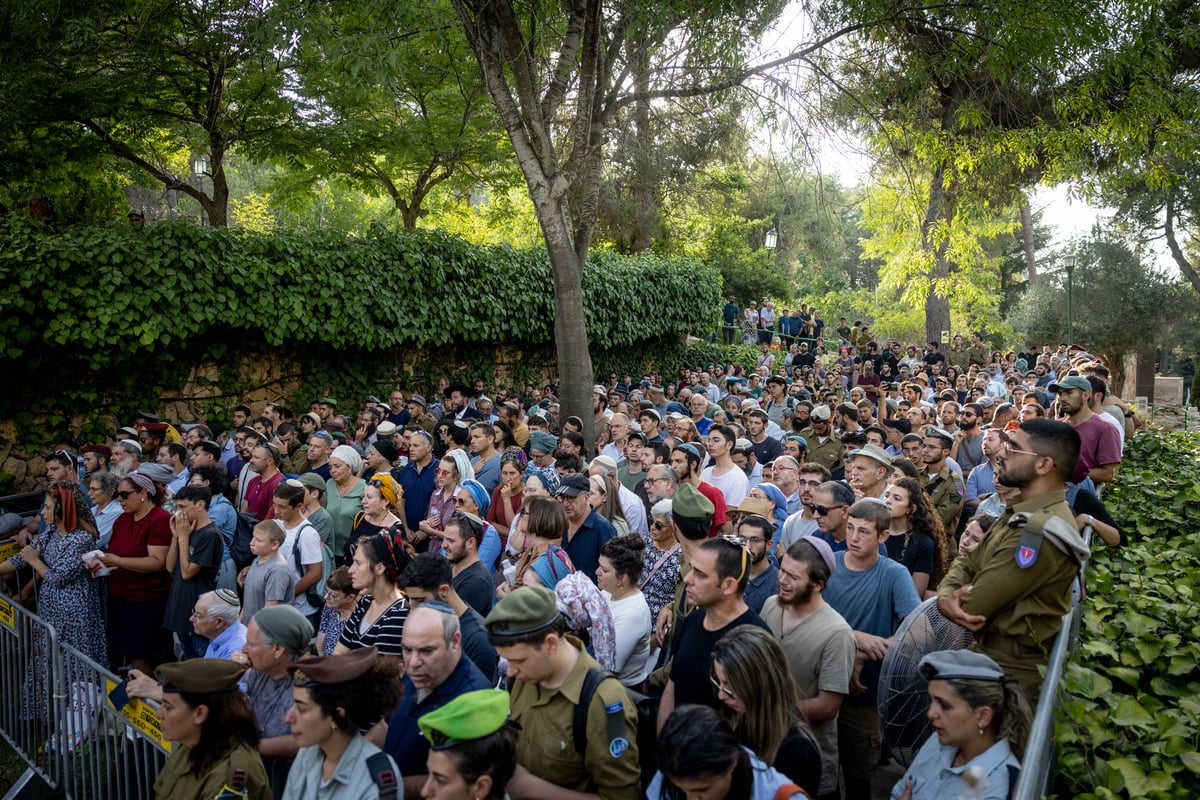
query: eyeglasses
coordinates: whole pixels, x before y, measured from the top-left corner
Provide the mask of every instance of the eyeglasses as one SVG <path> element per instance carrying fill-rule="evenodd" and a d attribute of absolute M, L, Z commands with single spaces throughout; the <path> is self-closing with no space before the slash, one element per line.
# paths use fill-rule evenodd
<path fill-rule="evenodd" d="M 466 499 L 461 496 L 454 496 L 454 504 L 460 507 L 466 505 Z"/>
<path fill-rule="evenodd" d="M 832 506 L 826 506 L 822 505 L 810 504 L 808 507 L 811 512 L 819 516 L 826 516 L 833 510 L 846 507 L 846 504 L 840 504 Z"/>
<path fill-rule="evenodd" d="M 725 684 L 721 683 L 714 674 L 710 674 L 710 681 L 715 691 L 718 695 L 722 693 L 724 694 L 732 700 L 736 700 L 738 695 Z"/>
<path fill-rule="evenodd" d="M 119 490 L 116 494 L 121 500 L 126 500 L 130 497 L 139 493 L 140 492 L 135 491 Z"/>
<path fill-rule="evenodd" d="M 1017 448 L 1012 445 L 1011 441 L 1007 441 L 1003 443 L 1002 448 L 1005 453 L 1014 453 L 1028 455 L 1038 458 L 1042 457 L 1042 454 Z"/>

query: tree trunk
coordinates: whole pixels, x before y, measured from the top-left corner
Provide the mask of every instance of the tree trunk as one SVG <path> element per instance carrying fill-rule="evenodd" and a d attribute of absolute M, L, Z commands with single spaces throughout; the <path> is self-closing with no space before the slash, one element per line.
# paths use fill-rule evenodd
<path fill-rule="evenodd" d="M 216 162 L 212 178 L 213 190 L 211 198 L 202 194 L 199 201 L 208 217 L 208 224 L 213 227 L 228 227 L 228 209 L 229 189 L 227 179 L 222 162 Z"/>
<path fill-rule="evenodd" d="M 926 325 L 926 341 L 942 342 L 941 332 L 950 330 L 950 316 L 949 301 L 939 283 L 944 284 L 950 273 L 950 265 L 947 255 L 949 240 L 949 228 L 953 218 L 953 205 L 945 184 L 945 162 L 937 166 L 930 182 L 930 192 L 925 218 L 922 225 L 922 240 L 924 249 L 933 256 L 933 265 L 928 275 L 929 287 L 925 303 Z M 940 220 L 945 229 L 935 242 L 935 227 Z"/>
<path fill-rule="evenodd" d="M 1175 192 L 1169 190 L 1165 210 L 1165 237 L 1172 256 L 1181 271 L 1196 291 L 1200 293 L 1200 274 L 1184 253 L 1177 240 L 1175 230 Z"/>
<path fill-rule="evenodd" d="M 636 148 L 635 167 L 630 187 L 634 208 L 631 248 L 634 253 L 644 252 L 651 247 L 658 220 L 658 212 L 654 192 L 656 180 L 654 137 L 650 121 L 651 102 L 647 96 L 641 96 L 634 104 L 634 119 Z M 645 46 L 637 49 L 633 78 L 635 89 L 639 95 L 648 95 L 650 88 Z"/>
<path fill-rule="evenodd" d="M 1025 260 L 1029 284 L 1035 283 L 1037 278 L 1037 270 L 1035 258 L 1033 222 L 1027 196 L 1023 192 L 1020 207 L 1020 214 Z"/>

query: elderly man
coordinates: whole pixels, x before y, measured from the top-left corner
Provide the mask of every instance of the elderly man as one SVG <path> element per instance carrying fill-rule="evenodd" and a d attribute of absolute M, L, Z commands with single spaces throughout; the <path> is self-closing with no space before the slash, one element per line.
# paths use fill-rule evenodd
<path fill-rule="evenodd" d="M 191 619 L 196 635 L 210 641 L 203 657 L 218 659 L 230 659 L 244 650 L 247 628 L 240 621 L 241 605 L 235 592 L 223 588 L 202 594 L 195 603 Z"/>
<path fill-rule="evenodd" d="M 263 608 L 254 615 L 247 627 L 244 654 L 250 668 L 245 675 L 246 694 L 257 721 L 260 738 L 259 750 L 272 782 L 272 788 L 278 798 L 286 784 L 287 773 L 298 750 L 298 746 L 284 717 L 292 703 L 293 680 L 287 669 L 294 661 L 306 655 L 314 633 L 311 623 L 293 605 L 276 605 Z"/>
<path fill-rule="evenodd" d="M 420 717 L 437 709 L 466 692 L 491 688 L 489 681 L 471 660 L 463 657 L 459 618 L 450 606 L 439 600 L 428 599 L 411 612 L 405 623 L 403 637 L 405 667 L 403 700 L 398 710 L 388 719 L 383 749 L 396 760 L 405 784 L 405 797 L 414 800 L 421 796 L 421 789 L 427 777 L 426 760 L 429 750 L 428 743 L 420 733 L 417 722 Z"/>

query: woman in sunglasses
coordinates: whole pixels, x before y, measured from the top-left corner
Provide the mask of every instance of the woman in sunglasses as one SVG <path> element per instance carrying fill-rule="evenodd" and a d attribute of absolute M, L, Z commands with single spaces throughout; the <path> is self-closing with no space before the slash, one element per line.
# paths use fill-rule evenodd
<path fill-rule="evenodd" d="M 162 625 L 171 578 L 165 570 L 166 557 L 172 538 L 169 513 L 160 506 L 167 497 L 164 487 L 139 472 L 134 472 L 121 479 L 116 496 L 124 510 L 114 523 L 108 551 L 102 559 L 105 567 L 116 568 L 109 576 L 108 655 L 113 668 L 132 667 L 151 674 L 157 665 L 172 657 L 171 636 Z"/>
<path fill-rule="evenodd" d="M 649 527 L 649 545 L 644 556 L 645 568 L 640 578 L 639 583 L 651 612 L 652 618 L 657 620 L 660 611 L 673 601 L 680 577 L 680 546 L 675 538 L 672 522 L 672 500 L 668 498 L 654 504 L 651 510 L 651 519 Z M 646 479 L 661 482 L 665 485 L 666 479 L 658 477 Z M 661 643 L 654 641 L 651 646 L 656 647 Z M 654 472 L 661 473 L 661 469 Z"/>
<path fill-rule="evenodd" d="M 360 594 L 354 610 L 344 625 L 340 639 L 334 651 L 336 655 L 371 646 L 376 646 L 381 654 L 402 657 L 402 632 L 409 610 L 407 602 L 398 585 L 400 578 L 415 554 L 406 548 L 403 537 L 391 531 L 385 531 L 359 540 L 349 570 L 353 590 Z"/>
<path fill-rule="evenodd" d="M 343 556 L 346 564 L 352 560 L 354 550 L 361 539 L 387 531 L 404 531 L 399 517 L 394 513 L 394 507 L 402 501 L 403 491 L 397 481 L 389 473 L 375 474 L 367 481 L 362 493 L 361 510 L 355 517 Z"/>
<path fill-rule="evenodd" d="M 810 730 L 799 709 L 800 695 L 782 648 L 770 632 L 751 625 L 741 625 L 727 632 L 717 643 L 712 652 L 712 684 L 722 706 L 720 710 L 743 744 L 765 763 L 770 764 L 813 796 L 818 792 L 822 771 L 820 751 Z"/>
<path fill-rule="evenodd" d="M 893 787 L 892 800 L 928 800 L 966 796 L 973 791 L 975 796 L 1000 799 L 1008 797 L 1020 766 L 1018 756 L 1023 752 L 1030 725 L 1030 709 L 1022 690 L 1014 679 L 1008 678 L 992 658 L 967 650 L 932 652 L 920 661 L 918 669 L 927 680 L 930 703 L 927 715 L 935 734 L 926 740 L 902 779 Z M 968 789 L 964 776 L 969 767 L 976 767 L 984 774 L 984 791 Z"/>

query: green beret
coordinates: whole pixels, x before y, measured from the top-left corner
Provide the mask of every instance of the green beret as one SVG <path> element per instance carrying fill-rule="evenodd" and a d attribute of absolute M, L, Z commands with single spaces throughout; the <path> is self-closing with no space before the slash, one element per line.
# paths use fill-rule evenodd
<path fill-rule="evenodd" d="M 369 672 L 376 662 L 379 653 L 375 646 L 352 650 L 344 654 L 314 657 L 306 657 L 298 660 L 288 667 L 295 685 L 300 687 L 322 684 L 338 684 L 353 680 Z"/>
<path fill-rule="evenodd" d="M 687 482 L 680 484 L 672 499 L 672 514 L 691 519 L 701 519 L 712 516 L 715 512 L 715 508 L 712 502 L 707 498 L 696 488 Z"/>
<path fill-rule="evenodd" d="M 336 408 L 338 404 L 335 398 L 326 396 L 318 398 L 318 404 L 322 404 L 331 406 Z"/>
<path fill-rule="evenodd" d="M 507 721 L 509 713 L 509 696 L 506 692 L 495 689 L 483 689 L 465 693 L 456 697 L 444 706 L 422 716 L 418 720 L 419 729 L 433 750 L 447 749 L 465 741 L 483 738 L 501 729 Z"/>
<path fill-rule="evenodd" d="M 199 658 L 180 662 L 164 664 L 155 670 L 155 674 L 165 692 L 207 694 L 231 691 L 237 688 L 239 679 L 245 671 L 245 667 L 226 659 Z"/>
<path fill-rule="evenodd" d="M 531 633 L 546 627 L 555 621 L 559 614 L 556 595 L 553 591 L 542 586 L 522 586 L 510 592 L 495 605 L 486 618 L 485 623 L 489 632 L 507 636 L 517 636 Z"/>

